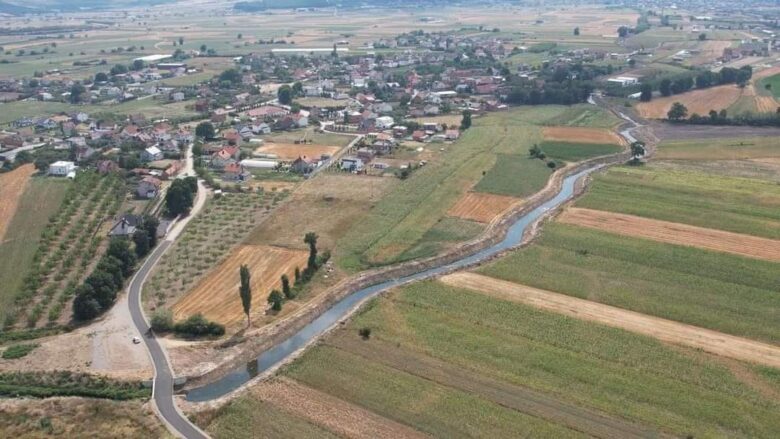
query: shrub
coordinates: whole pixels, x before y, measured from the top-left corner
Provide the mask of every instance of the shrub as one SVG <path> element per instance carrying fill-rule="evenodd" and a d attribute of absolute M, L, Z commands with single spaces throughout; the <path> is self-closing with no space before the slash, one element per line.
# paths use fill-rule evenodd
<path fill-rule="evenodd" d="M 31 352 L 40 345 L 36 344 L 20 344 L 8 347 L 2 354 L 2 359 L 16 359 L 21 358 L 25 356 Z"/>
<path fill-rule="evenodd" d="M 371 328 L 365 327 L 360 329 L 359 329 L 358 333 L 364 340 L 368 340 L 370 337 L 372 332 Z"/>
<path fill-rule="evenodd" d="M 202 314 L 195 314 L 184 321 L 174 324 L 174 332 L 180 335 L 188 337 L 210 336 L 219 336 L 224 335 L 225 331 L 224 326 L 217 323 L 208 321 Z"/>
<path fill-rule="evenodd" d="M 151 318 L 151 327 L 154 331 L 159 332 L 167 332 L 171 331 L 174 327 L 173 316 L 170 310 L 163 309 L 159 309 L 155 311 Z"/>

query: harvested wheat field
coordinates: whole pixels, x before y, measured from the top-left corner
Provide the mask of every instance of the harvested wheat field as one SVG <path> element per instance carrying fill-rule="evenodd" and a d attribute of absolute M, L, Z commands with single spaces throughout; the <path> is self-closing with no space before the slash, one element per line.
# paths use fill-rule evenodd
<path fill-rule="evenodd" d="M 542 132 L 545 140 L 552 141 L 579 143 L 611 144 L 624 145 L 624 140 L 618 134 L 610 130 L 602 128 L 576 127 L 555 126 L 550 127 L 544 127 Z"/>
<path fill-rule="evenodd" d="M 623 214 L 580 208 L 569 208 L 558 218 L 561 222 L 600 230 L 621 235 L 648 239 L 660 242 L 688 246 L 740 255 L 754 258 L 780 262 L 780 241 L 766 238 L 693 226 L 685 224 L 664 221 Z"/>
<path fill-rule="evenodd" d="M 695 113 L 702 115 L 707 115 L 710 110 L 714 110 L 719 111 L 727 108 L 736 102 L 743 94 L 743 90 L 732 84 L 728 84 L 704 89 L 696 90 L 676 95 L 654 99 L 649 102 L 643 102 L 636 105 L 636 108 L 642 117 L 654 119 L 665 119 L 673 103 L 679 102 L 686 106 L 689 116 Z"/>
<path fill-rule="evenodd" d="M 273 154 L 282 160 L 294 160 L 300 157 L 318 158 L 324 154 L 331 155 L 337 152 L 340 148 L 339 146 L 331 146 L 310 144 L 269 143 L 256 149 L 254 153 L 263 154 Z"/>
<path fill-rule="evenodd" d="M 401 438 L 423 438 L 427 436 L 409 427 L 338 398 L 322 392 L 287 378 L 277 378 L 273 380 L 261 383 L 252 391 L 252 395 L 275 406 L 335 433 L 340 437 L 357 439 L 362 438 L 390 439 Z"/>
<path fill-rule="evenodd" d="M 188 293 L 173 306 L 174 319 L 179 320 L 201 312 L 206 318 L 228 326 L 244 320 L 244 314 L 238 291 L 240 283 L 239 269 L 242 264 L 248 265 L 251 276 L 251 285 L 253 293 L 252 314 L 262 314 L 266 308 L 265 298 L 272 289 L 280 289 L 281 283 L 280 278 L 282 274 L 287 274 L 292 281 L 295 268 L 305 268 L 308 252 L 263 245 L 244 245 L 237 248 L 227 259 L 214 269 Z"/>
<path fill-rule="evenodd" d="M 780 347 L 673 321 L 647 315 L 582 299 L 468 272 L 459 272 L 444 276 L 439 280 L 450 286 L 465 288 L 505 300 L 529 305 L 541 309 L 554 312 L 575 318 L 599 323 L 655 338 L 662 341 L 690 347 L 726 357 L 773 367 L 780 367 Z"/>
<path fill-rule="evenodd" d="M 758 94 L 755 85 L 751 84 L 745 87 L 743 95 L 752 99 L 756 112 L 763 113 L 775 112 L 778 107 L 778 103 L 773 96 L 767 96 Z"/>
<path fill-rule="evenodd" d="M 450 208 L 447 215 L 460 218 L 484 223 L 488 223 L 521 199 L 509 196 L 492 194 L 475 192 L 467 192 Z"/>
<path fill-rule="evenodd" d="M 15 213 L 28 181 L 29 177 L 35 172 L 35 168 L 33 164 L 26 164 L 10 172 L 0 174 L 0 243 L 4 238 L 5 232 Z"/>

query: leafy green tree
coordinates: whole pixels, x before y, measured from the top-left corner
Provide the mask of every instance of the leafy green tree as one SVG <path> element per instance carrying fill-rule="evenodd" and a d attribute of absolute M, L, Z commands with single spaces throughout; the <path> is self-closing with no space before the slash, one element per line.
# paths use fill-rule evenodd
<path fill-rule="evenodd" d="M 652 98 L 652 87 L 649 83 L 645 83 L 640 86 L 640 101 L 645 102 L 649 102 Z"/>
<path fill-rule="evenodd" d="M 579 27 L 575 27 L 573 33 L 574 36 L 579 36 L 580 34 L 580 29 Z"/>
<path fill-rule="evenodd" d="M 167 212 L 172 216 L 176 216 L 188 211 L 192 208 L 194 200 L 194 193 L 191 188 L 184 179 L 174 180 L 167 192 L 165 200 Z"/>
<path fill-rule="evenodd" d="M 293 97 L 298 97 L 303 95 L 303 88 L 302 83 L 298 81 L 293 84 L 292 87 Z"/>
<path fill-rule="evenodd" d="M 284 105 L 290 105 L 292 102 L 293 92 L 290 86 L 285 84 L 280 87 L 277 93 L 277 97 L 279 102 Z"/>
<path fill-rule="evenodd" d="M 211 139 L 215 137 L 216 131 L 213 124 L 210 122 L 200 122 L 196 127 L 195 135 L 199 137 L 205 139 Z"/>
<path fill-rule="evenodd" d="M 308 244 L 309 248 L 309 255 L 307 263 L 307 270 L 313 271 L 317 269 L 316 260 L 317 262 L 317 251 L 318 251 L 316 246 L 318 237 L 316 233 L 312 232 L 305 233 L 304 243 Z"/>
<path fill-rule="evenodd" d="M 240 267 L 240 281 L 239 294 L 241 299 L 243 310 L 247 317 L 247 327 L 251 327 L 251 319 L 250 315 L 251 309 L 252 294 L 250 282 L 250 273 L 247 265 L 242 264 Z"/>
<path fill-rule="evenodd" d="M 470 111 L 468 110 L 464 110 L 462 114 L 462 118 L 460 126 L 461 131 L 462 130 L 466 130 L 470 128 L 472 123 L 472 115 Z"/>
<path fill-rule="evenodd" d="M 296 298 L 293 296 L 295 296 L 290 285 L 289 277 L 285 274 L 281 274 L 282 291 L 286 299 L 290 300 Z"/>
<path fill-rule="evenodd" d="M 667 114 L 668 119 L 674 121 L 678 121 L 683 119 L 687 117 L 688 112 L 687 108 L 683 104 L 679 102 L 675 102 L 670 109 Z"/>
<path fill-rule="evenodd" d="M 135 253 L 130 250 L 129 242 L 126 239 L 118 238 L 112 238 L 109 243 L 106 255 L 114 257 L 120 261 L 122 265 L 122 270 L 126 279 L 132 272 L 136 261 Z"/>
<path fill-rule="evenodd" d="M 108 75 L 104 72 L 99 72 L 95 75 L 94 80 L 96 82 L 107 82 L 109 78 L 108 79 Z"/>
<path fill-rule="evenodd" d="M 672 93 L 671 86 L 672 82 L 669 78 L 665 78 L 660 81 L 659 86 L 659 92 L 660 92 L 662 96 L 667 97 L 671 95 Z"/>
<path fill-rule="evenodd" d="M 92 319 L 98 316 L 102 312 L 102 308 L 95 298 L 91 287 L 85 284 L 80 286 L 76 289 L 75 298 L 73 304 L 73 313 L 76 320 L 84 321 Z"/>
<path fill-rule="evenodd" d="M 707 39 L 707 37 L 706 33 L 700 33 L 698 37 L 699 42 L 700 41 L 703 41 Z"/>
<path fill-rule="evenodd" d="M 242 81 L 242 77 L 240 72 L 236 68 L 232 68 L 222 72 L 219 77 L 219 82 L 229 82 L 232 84 L 237 84 Z"/>
<path fill-rule="evenodd" d="M 282 310 L 282 307 L 284 299 L 284 295 L 275 289 L 271 291 L 268 297 L 268 303 L 272 305 L 272 310 L 277 311 L 277 312 Z"/>
<path fill-rule="evenodd" d="M 75 103 L 74 104 L 83 102 L 85 94 L 87 90 L 81 83 L 76 82 L 71 86 L 69 99 L 71 103 Z"/>
<path fill-rule="evenodd" d="M 294 271 L 294 280 L 296 284 L 300 281 L 301 277 L 301 273 L 299 267 L 296 267 Z"/>
<path fill-rule="evenodd" d="M 146 231 L 142 229 L 137 229 L 132 236 L 133 241 L 135 246 L 135 252 L 137 257 L 140 258 L 144 257 L 149 251 L 150 249 L 149 237 Z"/>

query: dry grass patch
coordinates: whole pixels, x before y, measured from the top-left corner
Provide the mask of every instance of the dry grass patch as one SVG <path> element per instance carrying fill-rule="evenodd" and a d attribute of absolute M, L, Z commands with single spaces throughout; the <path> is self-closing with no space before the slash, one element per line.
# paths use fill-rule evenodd
<path fill-rule="evenodd" d="M 554 141 L 580 143 L 607 144 L 615 144 L 620 145 L 624 144 L 624 140 L 616 133 L 610 130 L 601 128 L 577 127 L 555 126 L 544 127 L 542 131 L 545 140 Z"/>
<path fill-rule="evenodd" d="M 743 90 L 737 86 L 732 84 L 728 84 L 704 89 L 696 90 L 672 96 L 654 99 L 652 101 L 639 103 L 635 107 L 642 117 L 656 119 L 665 119 L 673 103 L 679 102 L 687 107 L 689 116 L 695 113 L 701 115 L 707 115 L 711 109 L 718 111 L 726 109 L 736 102 L 743 94 Z"/>
<path fill-rule="evenodd" d="M 736 254 L 748 257 L 780 262 L 780 241 L 776 240 L 729 232 L 646 218 L 630 215 L 580 208 L 569 208 L 558 218 L 561 222 L 600 230 L 621 235 L 648 239 L 666 243 L 696 247 L 711 250 Z"/>
<path fill-rule="evenodd" d="M 306 264 L 308 252 L 261 245 L 241 245 L 229 257 L 213 270 L 186 295 L 173 306 L 174 318 L 179 320 L 198 313 L 202 314 L 208 319 L 227 325 L 234 325 L 242 321 L 244 314 L 238 291 L 240 283 L 239 267 L 245 263 L 250 269 L 253 295 L 252 314 L 263 315 L 266 308 L 265 298 L 272 289 L 281 287 L 280 276 L 286 273 L 292 280 L 295 267 L 303 269 Z"/>
<path fill-rule="evenodd" d="M 2 242 L 7 229 L 15 213 L 22 195 L 26 187 L 29 177 L 35 172 L 35 168 L 33 164 L 26 164 L 10 172 L 0 174 L 0 242 Z"/>
<path fill-rule="evenodd" d="M 332 155 L 341 148 L 338 146 L 333 146 L 310 144 L 269 143 L 256 149 L 255 152 L 262 154 L 275 154 L 279 159 L 286 160 L 294 160 L 300 157 L 311 157 L 318 158 L 323 155 Z"/>
<path fill-rule="evenodd" d="M 484 223 L 488 223 L 521 199 L 509 196 L 475 192 L 467 192 L 447 212 L 448 215 L 460 218 Z"/>

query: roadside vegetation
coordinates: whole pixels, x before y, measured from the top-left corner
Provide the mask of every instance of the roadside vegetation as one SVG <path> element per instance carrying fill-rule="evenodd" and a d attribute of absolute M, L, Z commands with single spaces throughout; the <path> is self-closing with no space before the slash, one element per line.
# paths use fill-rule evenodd
<path fill-rule="evenodd" d="M 58 396 L 77 396 L 118 400 L 142 399 L 151 397 L 151 388 L 145 387 L 138 382 L 120 381 L 84 374 L 65 371 L 57 372 L 14 372 L 0 373 L 0 395 L 15 397 L 24 396 L 43 398 Z"/>
<path fill-rule="evenodd" d="M 38 347 L 40 345 L 30 343 L 32 344 L 19 344 L 10 346 L 5 349 L 2 353 L 2 359 L 16 359 L 24 357 Z"/>

